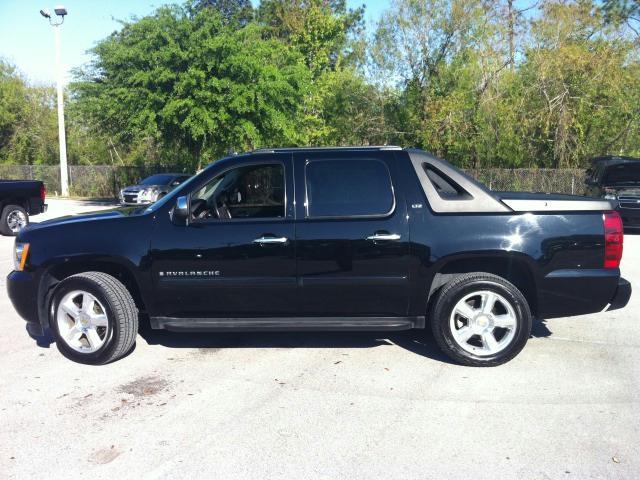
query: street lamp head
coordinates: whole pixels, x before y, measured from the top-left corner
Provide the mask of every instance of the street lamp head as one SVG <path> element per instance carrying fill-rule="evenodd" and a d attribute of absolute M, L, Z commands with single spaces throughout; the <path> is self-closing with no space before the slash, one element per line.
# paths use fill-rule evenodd
<path fill-rule="evenodd" d="M 41 15 L 46 18 L 51 18 L 51 15 L 48 9 L 41 9 L 40 12 Z"/>
<path fill-rule="evenodd" d="M 54 8 L 56 15 L 64 17 L 64 16 L 68 14 L 68 13 L 65 7 L 61 5 L 59 5 Z"/>

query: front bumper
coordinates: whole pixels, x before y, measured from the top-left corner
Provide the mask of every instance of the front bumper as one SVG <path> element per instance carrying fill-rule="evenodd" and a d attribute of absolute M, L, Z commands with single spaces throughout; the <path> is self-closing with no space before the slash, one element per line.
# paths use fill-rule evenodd
<path fill-rule="evenodd" d="M 26 321 L 35 325 L 40 325 L 38 305 L 38 281 L 32 272 L 22 271 L 12 271 L 7 277 L 6 283 L 8 295 L 17 313 Z"/>

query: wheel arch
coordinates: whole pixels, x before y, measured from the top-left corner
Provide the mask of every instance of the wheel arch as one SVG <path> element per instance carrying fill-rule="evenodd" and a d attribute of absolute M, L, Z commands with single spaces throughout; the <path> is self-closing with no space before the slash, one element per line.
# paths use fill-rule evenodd
<path fill-rule="evenodd" d="M 13 205 L 19 206 L 24 209 L 28 212 L 29 203 L 27 199 L 21 199 L 17 197 L 10 197 L 4 199 L 0 201 L 0 211 L 2 211 L 6 206 Z"/>
<path fill-rule="evenodd" d="M 50 303 L 57 286 L 61 281 L 70 276 L 80 273 L 93 271 L 108 274 L 119 280 L 127 289 L 133 298 L 137 308 L 141 312 L 145 312 L 145 304 L 139 283 L 131 268 L 123 262 L 116 259 L 99 259 L 93 260 L 77 259 L 50 266 L 41 276 L 38 301 L 39 317 L 42 321 L 48 323 L 50 320 Z"/>
<path fill-rule="evenodd" d="M 458 275 L 477 272 L 490 273 L 502 277 L 514 285 L 521 291 L 528 303 L 533 316 L 537 315 L 538 309 L 537 287 L 533 267 L 530 260 L 524 254 L 500 252 L 488 254 L 480 254 L 469 256 L 458 256 L 445 259 L 436 267 L 432 282 L 428 293 L 427 306 L 441 287 Z"/>

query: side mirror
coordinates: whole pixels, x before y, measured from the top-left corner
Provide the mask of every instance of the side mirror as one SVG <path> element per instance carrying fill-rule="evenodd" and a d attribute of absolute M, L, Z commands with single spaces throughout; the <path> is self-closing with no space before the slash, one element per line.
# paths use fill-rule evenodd
<path fill-rule="evenodd" d="M 188 225 L 190 212 L 189 211 L 189 201 L 188 196 L 181 196 L 177 198 L 176 203 L 172 211 L 171 217 L 173 222 L 181 224 Z"/>

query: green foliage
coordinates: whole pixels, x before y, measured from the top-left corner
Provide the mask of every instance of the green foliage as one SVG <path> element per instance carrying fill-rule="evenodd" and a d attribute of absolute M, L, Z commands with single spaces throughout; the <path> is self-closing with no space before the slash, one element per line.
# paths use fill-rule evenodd
<path fill-rule="evenodd" d="M 579 167 L 592 156 L 607 154 L 640 155 L 640 37 L 637 32 L 640 3 L 636 0 L 494 0 L 395 0 L 369 35 L 364 29 L 363 8 L 348 10 L 345 0 L 263 0 L 254 10 L 249 0 L 188 0 L 182 5 L 160 8 L 151 15 L 123 22 L 121 29 L 96 44 L 91 63 L 76 71 L 76 80 L 67 88 L 67 134 L 69 158 L 71 164 L 158 165 L 189 171 L 233 151 L 244 151 L 266 146 L 396 144 L 422 147 L 467 168 L 508 167 Z M 53 88 L 29 86 L 10 64 L 0 61 L 0 163 L 58 163 L 55 99 Z"/>
<path fill-rule="evenodd" d="M 244 26 L 253 19 L 253 8 L 250 0 L 193 0 L 190 9 L 192 13 L 207 8 L 213 10 L 219 14 L 222 19 L 223 23 L 238 26 Z"/>
<path fill-rule="evenodd" d="M 24 164 L 37 164 L 44 163 L 54 156 L 57 149 L 57 117 L 53 109 L 55 98 L 53 89 L 44 87 L 30 87 L 13 67 L 0 59 L 0 159 L 3 163 Z"/>
<path fill-rule="evenodd" d="M 605 154 L 640 154 L 638 135 L 640 115 L 638 104 L 640 92 L 638 45 L 627 39 L 620 29 L 607 22 L 593 2 L 585 0 L 570 1 L 548 0 L 541 3 L 539 12 L 528 22 L 526 36 L 518 41 L 520 49 L 512 63 L 508 40 L 522 33 L 511 20 L 521 12 L 510 12 L 498 3 L 490 5 L 478 0 L 400 0 L 379 23 L 372 52 L 374 63 L 390 78 L 400 79 L 393 84 L 399 91 L 395 111 L 403 112 L 390 126 L 390 138 L 401 143 L 419 145 L 466 167 L 495 166 L 536 166 L 569 167 L 584 164 L 589 157 Z"/>
<path fill-rule="evenodd" d="M 358 31 L 361 26 L 364 9 L 347 10 L 345 0 L 262 0 L 257 13 L 260 23 L 266 26 L 269 35 L 281 40 L 301 53 L 307 65 L 316 76 L 329 70 L 334 70 L 340 66 L 344 60 L 350 34 Z"/>
<path fill-rule="evenodd" d="M 184 151 L 201 164 L 230 151 L 245 150 L 273 144 L 293 145 L 307 142 L 304 133 L 297 128 L 303 117 L 302 105 L 310 87 L 310 74 L 298 52 L 277 40 L 264 38 L 262 27 L 253 23 L 241 29 L 229 28 L 214 9 L 205 8 L 192 15 L 179 7 L 159 9 L 154 16 L 125 24 L 121 30 L 96 46 L 94 63 L 78 76 L 82 79 L 72 86 L 81 111 L 104 131 L 109 132 L 119 144 L 132 145 L 143 139 L 151 139 L 166 149 Z"/>

